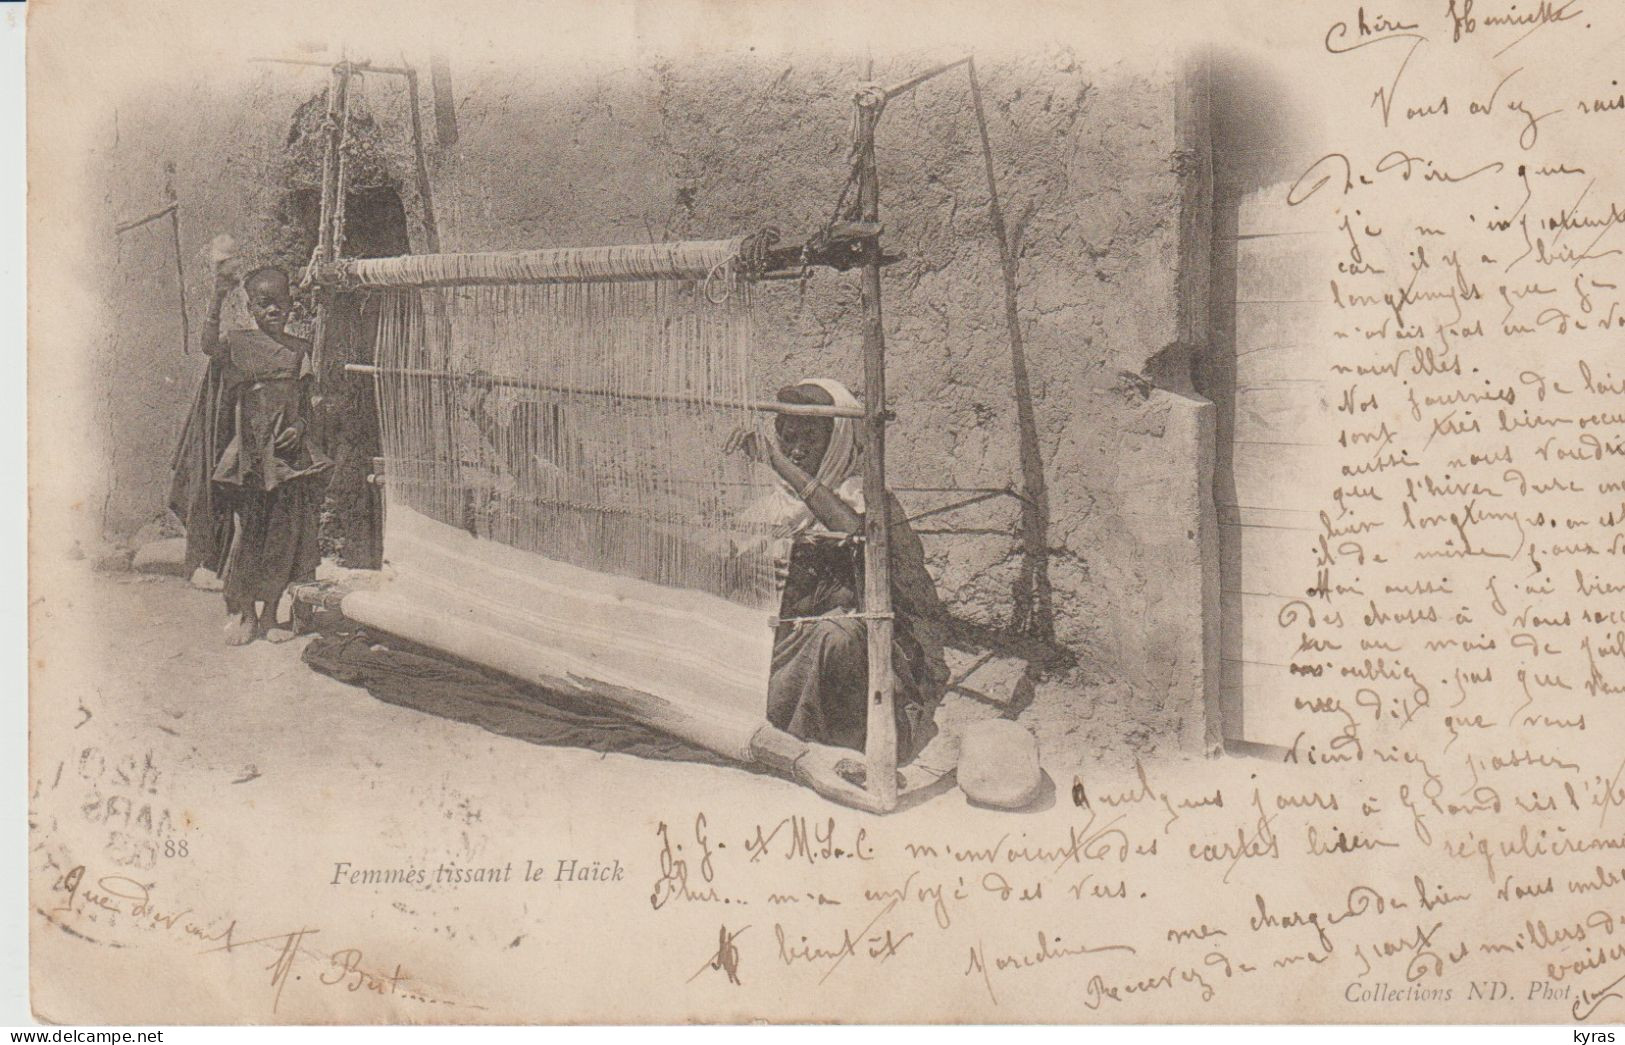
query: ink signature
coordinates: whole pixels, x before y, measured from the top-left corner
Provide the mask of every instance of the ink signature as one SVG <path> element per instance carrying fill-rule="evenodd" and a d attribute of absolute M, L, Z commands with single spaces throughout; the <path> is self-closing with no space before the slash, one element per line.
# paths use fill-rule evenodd
<path fill-rule="evenodd" d="M 273 992 L 273 1012 L 277 1011 L 284 988 L 299 952 L 301 942 L 306 936 L 313 935 L 321 930 L 303 928 L 284 934 L 275 934 L 250 940 L 240 941 L 233 940 L 230 928 L 225 935 L 226 942 L 221 946 L 208 949 L 202 953 L 231 952 L 234 948 L 262 944 L 275 945 L 274 941 L 282 941 L 277 957 L 265 968 L 271 972 L 271 985 Z"/>
<path fill-rule="evenodd" d="M 740 956 L 739 948 L 734 941 L 751 927 L 749 925 L 732 932 L 724 925 L 719 928 L 717 949 L 686 982 L 691 982 L 707 970 L 725 972 L 729 982 L 735 985 L 743 985 L 738 975 Z"/>
<path fill-rule="evenodd" d="M 1576 1021 L 1587 1021 L 1603 1003 L 1611 999 L 1625 999 L 1625 994 L 1619 989 L 1625 982 L 1624 974 L 1598 991 L 1582 990 L 1571 1008 L 1571 1014 Z"/>
<path fill-rule="evenodd" d="M 74 936 L 83 936 L 67 923 L 84 919 L 97 920 L 97 915 L 131 919 L 134 929 L 183 937 L 205 945 L 199 954 L 236 953 L 253 946 L 275 950 L 275 956 L 264 968 L 268 972 L 274 1012 L 278 1011 L 288 981 L 304 979 L 294 969 L 302 955 L 326 966 L 314 981 L 329 988 L 342 985 L 350 992 L 365 990 L 432 1004 L 484 1007 L 430 996 L 413 987 L 404 968 L 397 963 L 389 974 L 362 967 L 362 950 L 348 947 L 327 955 L 311 948 L 307 941 L 322 930 L 306 926 L 289 931 L 241 939 L 239 921 L 233 917 L 208 918 L 195 914 L 193 906 L 176 904 L 177 910 L 163 910 L 153 901 L 157 886 L 118 874 L 91 878 L 84 865 L 76 865 L 54 882 L 53 891 L 66 895 L 63 903 L 37 909 L 49 922 Z M 116 948 L 125 945 L 114 941 L 98 941 Z"/>

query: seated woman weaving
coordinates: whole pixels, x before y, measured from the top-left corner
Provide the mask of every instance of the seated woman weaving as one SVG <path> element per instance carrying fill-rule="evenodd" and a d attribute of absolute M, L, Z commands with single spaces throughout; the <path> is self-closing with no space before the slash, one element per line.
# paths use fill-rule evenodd
<path fill-rule="evenodd" d="M 855 616 L 863 587 L 861 546 L 851 538 L 863 534 L 864 497 L 858 427 L 852 418 L 779 414 L 775 422 L 775 440 L 744 429 L 733 434 L 724 449 L 768 462 L 782 483 L 763 508 L 779 541 L 780 622 L 775 632 L 766 716 L 772 725 L 805 740 L 863 751 L 867 728 L 868 653 L 865 621 Z M 894 622 L 892 658 L 899 759 L 912 758 L 930 737 L 932 715 L 947 678 L 938 630 L 942 615 L 933 583 L 925 567 L 923 549 L 894 496 L 887 490 L 884 505 L 891 514 L 891 570 Z M 780 402 L 855 407 L 859 402 L 845 386 L 831 379 L 803 381 L 778 393 Z"/>

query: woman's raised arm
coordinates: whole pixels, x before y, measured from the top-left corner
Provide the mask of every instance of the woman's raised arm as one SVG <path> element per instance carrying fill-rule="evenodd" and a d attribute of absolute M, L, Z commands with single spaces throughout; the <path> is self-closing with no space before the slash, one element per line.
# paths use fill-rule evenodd
<path fill-rule="evenodd" d="M 832 533 L 853 535 L 861 533 L 864 526 L 862 516 L 830 489 L 787 457 L 774 440 L 750 429 L 740 429 L 731 434 L 724 446 L 724 452 L 743 452 L 753 460 L 766 460 L 778 475 L 797 492 L 819 523 Z"/>

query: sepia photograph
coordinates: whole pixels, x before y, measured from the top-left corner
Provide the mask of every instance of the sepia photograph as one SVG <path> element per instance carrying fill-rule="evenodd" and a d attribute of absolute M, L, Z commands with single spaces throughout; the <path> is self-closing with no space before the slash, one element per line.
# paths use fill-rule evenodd
<path fill-rule="evenodd" d="M 1029 1024 L 1618 1024 L 1625 1016 L 1625 788 L 1625 231 L 1623 12 L 1600 2 L 1067 2 L 404 2 L 33 0 L 28 6 L 28 980 L 39 1025 Z"/>

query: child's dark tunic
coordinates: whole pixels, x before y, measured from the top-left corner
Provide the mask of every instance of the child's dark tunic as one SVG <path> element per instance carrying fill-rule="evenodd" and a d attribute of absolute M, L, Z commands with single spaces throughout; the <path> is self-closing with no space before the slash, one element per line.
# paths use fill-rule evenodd
<path fill-rule="evenodd" d="M 290 449 L 277 450 L 276 436 L 306 416 L 301 370 L 308 347 L 290 348 L 264 332 L 235 330 L 221 336 L 228 353 L 226 380 L 228 408 L 234 412 L 233 436 L 215 467 L 211 478 L 233 508 L 235 526 L 223 577 L 228 608 L 236 612 L 251 608 L 253 601 L 275 601 L 289 584 L 313 578 L 320 558 L 317 540 L 323 485 L 321 477 L 332 466 L 328 458 L 302 436 Z M 285 340 L 304 346 L 303 342 L 290 337 Z"/>

